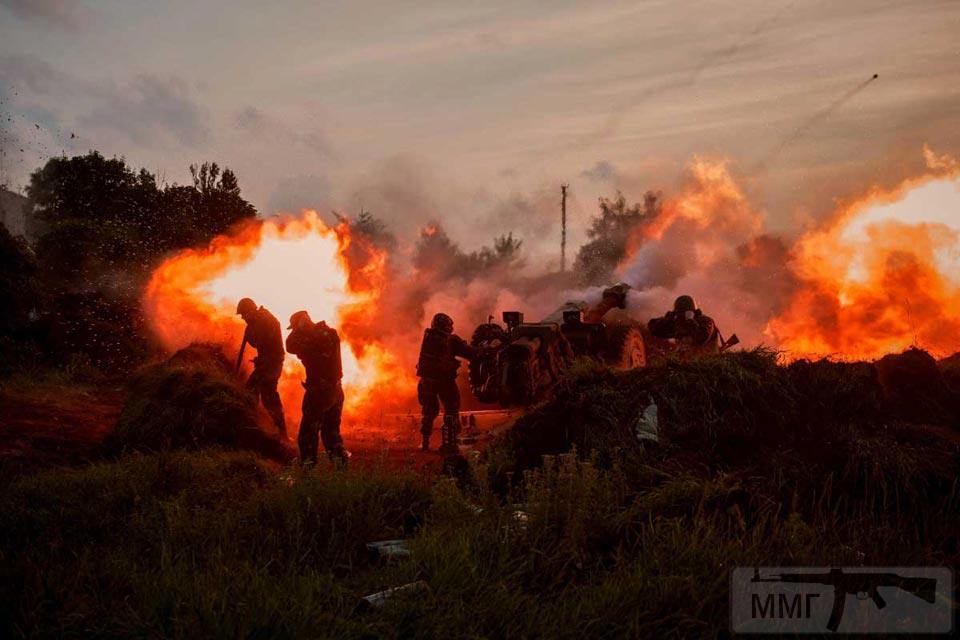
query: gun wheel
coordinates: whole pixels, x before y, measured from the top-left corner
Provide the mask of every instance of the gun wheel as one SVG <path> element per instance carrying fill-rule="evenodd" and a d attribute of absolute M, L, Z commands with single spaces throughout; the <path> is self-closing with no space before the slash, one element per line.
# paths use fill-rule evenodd
<path fill-rule="evenodd" d="M 626 324 L 608 326 L 607 335 L 607 347 L 603 356 L 604 362 L 612 368 L 619 370 L 629 370 L 646 366 L 646 352 L 643 337 L 638 327 Z"/>

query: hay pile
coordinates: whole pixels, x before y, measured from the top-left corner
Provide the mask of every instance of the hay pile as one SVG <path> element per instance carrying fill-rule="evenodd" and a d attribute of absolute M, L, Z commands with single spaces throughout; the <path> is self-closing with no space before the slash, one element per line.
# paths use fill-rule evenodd
<path fill-rule="evenodd" d="M 108 452 L 115 454 L 130 450 L 153 451 L 172 449 L 195 449 L 214 446 L 255 451 L 270 458 L 284 460 L 290 457 L 288 447 L 265 426 L 261 428 L 261 418 L 256 399 L 244 389 L 217 344 L 194 344 L 179 351 L 164 362 L 148 366 L 136 374 L 132 381 L 128 398 L 116 425 L 104 441 Z"/>

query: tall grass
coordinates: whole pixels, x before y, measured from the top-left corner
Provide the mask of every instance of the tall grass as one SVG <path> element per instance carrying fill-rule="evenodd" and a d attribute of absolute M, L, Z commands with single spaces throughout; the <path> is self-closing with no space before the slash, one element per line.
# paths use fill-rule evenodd
<path fill-rule="evenodd" d="M 842 509 L 826 498 L 806 509 L 791 510 L 752 494 L 743 501 L 725 499 L 745 485 L 729 477 L 653 474 L 645 488 L 618 468 L 603 468 L 574 454 L 550 458 L 504 500 L 486 484 L 462 490 L 451 480 L 431 482 L 411 472 L 321 470 L 304 475 L 293 469 L 276 469 L 246 454 L 202 452 L 135 456 L 85 469 L 49 471 L 17 481 L 0 498 L 6 524 L 1 531 L 3 569 L 0 604 L 4 636 L 327 637 L 677 637 L 725 635 L 727 624 L 727 581 L 732 567 L 787 564 L 947 564 L 958 559 L 946 543 L 958 514 L 955 492 L 940 495 L 913 493 L 885 518 L 877 518 L 874 504 L 885 490 L 881 480 L 865 484 L 863 497 Z M 356 607 L 359 595 L 422 579 L 431 586 L 427 593 L 397 597 L 384 608 L 362 614 Z M 365 541 L 410 536 L 413 555 L 395 562 L 376 561 L 364 550 Z M 842 479 L 824 477 L 825 494 Z M 769 493 L 790 493 L 787 479 Z"/>
<path fill-rule="evenodd" d="M 909 423 L 887 413 L 875 376 L 867 369 L 810 362 L 781 367 L 773 353 L 758 351 L 617 374 L 585 362 L 576 364 L 553 400 L 531 411 L 462 478 L 433 481 L 412 471 L 322 467 L 308 474 L 245 454 L 211 450 L 128 454 L 115 461 L 82 468 L 50 470 L 0 486 L 0 637 L 544 637 L 716 637 L 728 635 L 728 579 L 736 566 L 817 565 L 957 565 L 960 560 L 960 450 L 957 437 L 942 426 Z M 359 596 L 418 580 L 427 582 L 429 590 L 397 596 L 381 609 L 362 611 Z M 375 560 L 364 547 L 370 540 L 409 537 L 413 554 L 393 561 Z M 660 407 L 661 442 L 638 442 L 632 427 L 650 400 Z"/>

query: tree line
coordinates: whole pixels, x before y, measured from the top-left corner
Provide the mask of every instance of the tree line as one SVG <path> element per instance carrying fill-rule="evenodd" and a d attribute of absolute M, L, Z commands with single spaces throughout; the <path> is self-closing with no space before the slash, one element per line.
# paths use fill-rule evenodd
<path fill-rule="evenodd" d="M 28 364 L 47 361 L 123 372 L 139 364 L 150 354 L 151 346 L 139 308 L 142 286 L 162 257 L 182 248 L 201 246 L 239 222 L 257 217 L 257 209 L 243 198 L 236 174 L 212 162 L 189 166 L 192 184 L 161 184 L 156 175 L 144 169 L 135 170 L 122 158 L 106 158 L 95 150 L 84 155 L 52 158 L 31 174 L 27 191 L 29 215 L 41 223 L 42 233 L 32 248 L 0 225 L 0 339 L 0 373 L 8 373 Z M 660 214 L 660 194 L 647 192 L 642 203 L 629 204 L 619 191 L 614 198 L 599 198 L 599 213 L 592 219 L 587 242 L 577 250 L 570 284 L 586 285 L 610 282 L 615 276 L 615 269 L 625 256 L 631 231 Z M 413 247 L 412 266 L 436 281 L 459 279 L 467 281 L 489 272 L 504 274 L 523 265 L 522 240 L 507 232 L 495 237 L 492 245 L 467 253 L 438 224 L 425 228 Z M 365 210 L 354 219 L 346 219 L 354 231 L 374 245 L 393 252 L 398 242 L 385 222 Z"/>
<path fill-rule="evenodd" d="M 53 158 L 32 173 L 26 190 L 29 214 L 40 223 L 41 232 L 33 248 L 0 227 L 0 298 L 8 302 L 0 306 L 0 368 L 15 369 L 42 360 L 123 371 L 141 362 L 150 350 L 139 309 L 139 299 L 145 280 L 164 255 L 178 249 L 201 245 L 239 222 L 257 216 L 256 208 L 242 197 L 237 177 L 231 170 L 210 162 L 189 166 L 193 184 L 160 184 L 156 175 L 142 169 L 135 171 L 121 158 L 106 158 L 95 150 L 84 155 Z"/>

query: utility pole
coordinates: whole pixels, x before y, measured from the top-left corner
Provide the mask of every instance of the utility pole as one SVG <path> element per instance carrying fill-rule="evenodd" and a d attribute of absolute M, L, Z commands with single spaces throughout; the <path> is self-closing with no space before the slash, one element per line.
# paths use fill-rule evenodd
<path fill-rule="evenodd" d="M 562 196 L 561 201 L 561 273 L 565 272 L 566 258 L 566 203 L 568 184 L 561 184 L 561 192 Z"/>

